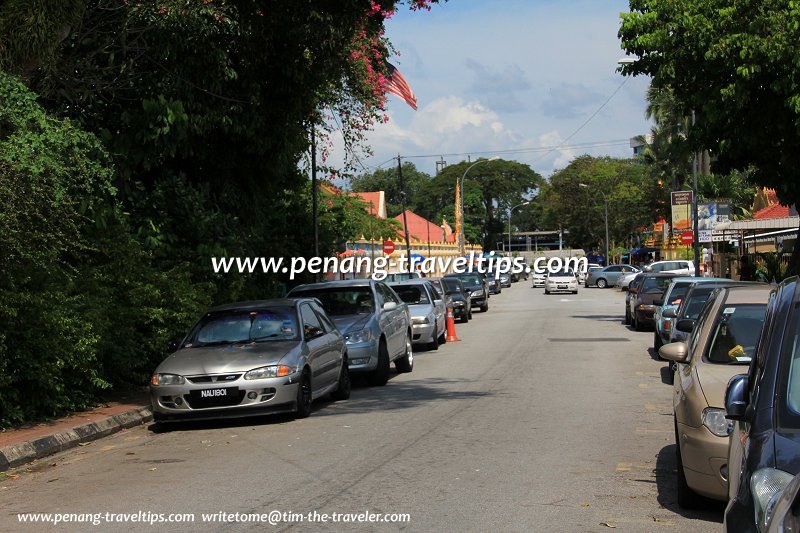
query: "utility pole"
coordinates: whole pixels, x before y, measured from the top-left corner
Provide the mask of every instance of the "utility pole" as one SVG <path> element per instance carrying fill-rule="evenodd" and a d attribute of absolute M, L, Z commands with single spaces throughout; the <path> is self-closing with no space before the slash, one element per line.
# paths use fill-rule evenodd
<path fill-rule="evenodd" d="M 693 154 L 692 174 L 693 176 L 692 203 L 693 233 L 693 247 L 695 271 L 695 276 L 701 277 L 700 264 L 699 234 L 698 227 L 698 175 L 698 165 L 697 150 Z M 695 111 L 692 109 L 692 125 L 694 128 L 695 122 Z"/>
<path fill-rule="evenodd" d="M 401 207 L 403 215 L 403 220 L 405 240 L 406 256 L 408 262 L 407 264 L 408 272 L 411 272 L 411 264 L 410 241 L 407 221 L 406 194 L 405 186 L 402 174 L 401 157 L 398 153 L 397 159 L 398 163 L 398 180 L 400 187 Z"/>
<path fill-rule="evenodd" d="M 311 156 L 312 178 L 312 214 L 314 241 L 314 257 L 319 257 L 319 239 L 318 216 L 318 202 L 317 179 L 316 152 L 315 129 L 315 125 L 312 120 L 311 129 Z"/>

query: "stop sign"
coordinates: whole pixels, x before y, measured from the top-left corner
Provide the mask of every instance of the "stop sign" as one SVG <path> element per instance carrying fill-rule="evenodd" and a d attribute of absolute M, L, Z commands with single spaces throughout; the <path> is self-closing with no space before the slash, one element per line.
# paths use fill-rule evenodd
<path fill-rule="evenodd" d="M 688 245 L 693 243 L 694 241 L 694 236 L 693 231 L 685 231 L 681 233 L 680 240 L 682 244 Z"/>
<path fill-rule="evenodd" d="M 383 252 L 387 255 L 389 255 L 393 253 L 395 249 L 395 244 L 394 242 L 390 240 L 386 240 L 383 244 Z"/>

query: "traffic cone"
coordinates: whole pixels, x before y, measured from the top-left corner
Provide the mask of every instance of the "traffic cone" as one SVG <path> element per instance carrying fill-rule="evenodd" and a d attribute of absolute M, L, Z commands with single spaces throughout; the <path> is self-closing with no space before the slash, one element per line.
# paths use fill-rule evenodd
<path fill-rule="evenodd" d="M 453 313 L 452 308 L 448 308 L 446 319 L 446 325 L 447 333 L 446 342 L 455 342 L 460 340 L 456 335 L 454 317 Z"/>

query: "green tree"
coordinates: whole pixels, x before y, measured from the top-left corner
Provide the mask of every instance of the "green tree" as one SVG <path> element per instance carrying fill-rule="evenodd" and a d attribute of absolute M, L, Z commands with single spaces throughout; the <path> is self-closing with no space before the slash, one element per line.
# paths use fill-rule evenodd
<path fill-rule="evenodd" d="M 400 180 L 396 163 L 388 167 L 352 177 L 349 184 L 353 192 L 384 191 L 386 204 L 387 217 L 391 218 L 401 213 L 402 198 L 404 194 L 407 208 L 426 218 L 436 215 L 436 213 L 432 205 L 426 200 L 424 192 L 426 185 L 431 179 L 429 175 L 418 170 L 414 164 L 406 161 L 402 163 L 402 181 Z"/>
<path fill-rule="evenodd" d="M 494 249 L 497 241 L 504 241 L 509 207 L 523 202 L 544 183 L 544 179 L 526 164 L 501 159 L 483 163 L 475 166 L 469 171 L 464 182 L 463 196 L 465 213 L 464 227 L 466 239 L 471 242 L 481 242 L 485 249 Z M 454 221 L 455 208 L 454 203 L 456 181 L 462 179 L 464 172 L 475 162 L 461 162 L 447 167 L 430 181 L 424 195 L 449 221 Z"/>
<path fill-rule="evenodd" d="M 766 0 L 755 2 L 744 0 L 683 0 L 672 2 L 653 0 L 631 0 L 629 13 L 623 13 L 619 35 L 624 49 L 639 59 L 620 68 L 625 75 L 651 75 L 654 87 L 671 90 L 684 109 L 696 111 L 696 124 L 690 128 L 688 141 L 693 149 L 708 148 L 715 154 L 714 170 L 719 173 L 753 168 L 752 178 L 757 184 L 775 188 L 781 201 L 788 205 L 800 203 L 800 93 L 800 7 L 795 0 Z M 795 247 L 790 264 L 790 272 L 800 272 L 800 247 Z"/>
<path fill-rule="evenodd" d="M 635 244 L 640 234 L 659 217 L 665 203 L 666 189 L 659 187 L 641 164 L 634 159 L 619 159 L 584 155 L 577 158 L 564 168 L 553 174 L 537 200 L 542 206 L 543 226 L 553 229 L 563 228 L 569 231 L 569 240 L 575 246 L 589 250 L 594 248 L 605 249 L 605 214 L 606 198 L 608 203 L 609 249 L 616 243 L 628 245 Z"/>

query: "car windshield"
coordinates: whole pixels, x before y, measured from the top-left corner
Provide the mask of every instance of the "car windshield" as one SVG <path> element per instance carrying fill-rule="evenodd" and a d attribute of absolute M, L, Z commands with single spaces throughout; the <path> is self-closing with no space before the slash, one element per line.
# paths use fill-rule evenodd
<path fill-rule="evenodd" d="M 766 310 L 766 303 L 764 304 L 732 304 L 724 306 L 711 335 L 706 360 L 711 363 L 720 364 L 744 364 L 750 362 L 761 331 Z"/>
<path fill-rule="evenodd" d="M 458 280 L 451 278 L 443 278 L 442 282 L 445 287 L 446 292 L 449 294 L 460 292 L 462 291 L 462 287 Z"/>
<path fill-rule="evenodd" d="M 188 341 L 193 347 L 279 340 L 298 340 L 298 331 L 296 314 L 294 308 L 288 307 L 273 307 L 256 310 L 234 310 L 209 314 L 198 323 Z"/>
<path fill-rule="evenodd" d="M 667 301 L 664 302 L 664 305 L 680 305 L 681 301 L 686 295 L 690 287 L 690 283 L 676 283 L 671 290 L 668 297 Z"/>
<path fill-rule="evenodd" d="M 789 408 L 795 415 L 800 415 L 800 328 L 794 326 L 795 334 L 792 342 L 792 348 L 787 386 L 786 401 Z"/>
<path fill-rule="evenodd" d="M 670 280 L 670 278 L 664 277 L 649 277 L 645 278 L 641 284 L 641 293 L 662 293 Z"/>
<path fill-rule="evenodd" d="M 467 275 L 460 277 L 461 282 L 466 288 L 481 287 L 483 282 L 480 276 L 475 274 L 471 275 Z"/>
<path fill-rule="evenodd" d="M 405 272 L 407 273 L 395 273 L 390 275 L 393 281 L 404 281 L 414 279 L 419 279 L 420 277 L 418 273 L 411 272 L 411 273 Z"/>
<path fill-rule="evenodd" d="M 402 301 L 408 304 L 427 304 L 431 302 L 422 286 L 416 285 L 410 285 L 404 286 L 392 285 L 392 288 Z"/>
<path fill-rule="evenodd" d="M 563 270 L 555 272 L 549 274 L 551 278 L 552 277 L 573 277 L 574 275 L 573 271 L 568 269 L 569 270 Z"/>
<path fill-rule="evenodd" d="M 318 289 L 298 290 L 292 291 L 292 296 L 316 297 L 320 300 L 325 311 L 331 316 L 338 316 L 361 315 L 372 314 L 375 310 L 374 300 L 371 289 L 367 286 L 357 287 L 345 286 L 347 287 L 341 287 Z"/>

